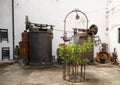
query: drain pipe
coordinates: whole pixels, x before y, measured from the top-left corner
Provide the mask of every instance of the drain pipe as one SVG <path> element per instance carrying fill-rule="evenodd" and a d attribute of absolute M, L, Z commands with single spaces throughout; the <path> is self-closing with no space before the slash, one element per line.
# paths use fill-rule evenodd
<path fill-rule="evenodd" d="M 14 32 L 15 34 L 14 29 L 14 0 L 12 0 L 12 30 L 13 42 L 13 57 L 14 59 L 14 54 L 15 42 L 15 37 Z"/>

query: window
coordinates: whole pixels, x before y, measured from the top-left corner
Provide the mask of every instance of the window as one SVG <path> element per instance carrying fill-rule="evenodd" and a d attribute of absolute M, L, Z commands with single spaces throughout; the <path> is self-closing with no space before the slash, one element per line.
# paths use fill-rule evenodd
<path fill-rule="evenodd" d="M 120 28 L 118 28 L 118 43 L 120 43 Z"/>
<path fill-rule="evenodd" d="M 2 60 L 7 58 L 8 59 L 10 60 L 10 48 L 8 47 L 2 47 Z"/>
<path fill-rule="evenodd" d="M 8 41 L 8 29 L 0 29 L 0 42 L 5 41 L 9 42 Z"/>

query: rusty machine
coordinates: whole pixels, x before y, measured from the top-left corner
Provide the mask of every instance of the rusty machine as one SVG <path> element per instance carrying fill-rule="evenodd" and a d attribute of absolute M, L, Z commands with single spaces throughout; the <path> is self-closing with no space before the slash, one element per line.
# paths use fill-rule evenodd
<path fill-rule="evenodd" d="M 94 41 L 93 42 L 94 35 L 96 35 L 98 31 L 98 30 L 97 26 L 93 24 L 93 25 L 90 26 L 90 28 L 88 28 L 88 19 L 85 13 L 79 10 L 80 9 L 76 9 L 72 11 L 67 14 L 64 20 L 64 36 L 62 37 L 64 41 L 64 45 L 68 42 L 74 40 L 72 41 L 78 44 L 82 45 L 84 41 L 89 37 L 87 36 L 90 36 L 92 40 L 92 44 Z M 82 64 L 77 65 L 79 64 L 73 64 L 75 65 L 69 64 L 66 62 L 64 62 L 63 69 L 63 79 L 71 82 L 76 82 L 85 81 L 86 77 L 85 79 L 85 74 L 86 64 L 80 63 Z M 79 24 L 80 23 L 82 23 L 82 26 L 84 23 L 84 28 L 82 27 L 77 27 L 73 28 L 73 35 L 72 37 L 68 37 L 67 34 L 66 25 L 67 27 L 66 22 L 66 20 L 70 14 L 71 14 L 74 13 L 76 14 L 75 18 L 76 20 L 80 20 Z M 94 54 L 93 50 L 94 48 L 93 46 L 90 50 L 85 53 L 86 54 L 82 56 L 83 61 L 85 59 L 89 60 L 89 63 L 93 63 L 94 60 L 93 55 L 94 57 L 93 52 Z M 64 50 L 66 53 L 65 49 L 66 49 L 65 47 L 67 46 L 64 46 Z M 84 22 L 81 21 L 81 19 L 85 19 L 83 20 Z M 68 58 L 63 58 L 66 59 Z"/>
<path fill-rule="evenodd" d="M 104 64 L 110 62 L 110 54 L 108 52 L 108 44 L 104 43 L 98 43 L 99 45 L 99 52 L 97 53 L 96 60 L 100 63 Z"/>
<path fill-rule="evenodd" d="M 31 23 L 28 19 L 28 16 L 26 16 L 26 29 L 22 34 L 22 41 L 19 42 L 20 50 L 20 56 L 22 57 L 19 62 L 23 65 L 27 64 L 26 63 L 26 62 L 30 64 L 36 64 L 41 65 L 46 64 L 44 65 L 49 64 L 53 63 L 52 62 L 52 45 L 53 33 L 53 29 L 54 25 L 42 24 L 35 23 Z M 26 60 L 27 58 L 27 62 Z"/>

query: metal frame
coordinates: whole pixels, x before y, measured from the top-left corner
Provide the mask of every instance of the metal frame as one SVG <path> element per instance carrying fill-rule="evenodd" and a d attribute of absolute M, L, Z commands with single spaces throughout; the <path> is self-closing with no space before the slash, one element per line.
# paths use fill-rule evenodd
<path fill-rule="evenodd" d="M 85 73 L 86 65 L 84 64 L 76 65 L 78 64 L 73 64 L 65 62 L 63 64 L 63 79 L 68 81 L 71 82 L 76 82 L 85 81 Z M 64 34 L 66 34 L 66 21 L 69 15 L 75 12 L 77 13 L 78 12 L 82 13 L 85 17 L 87 21 L 86 26 L 87 30 L 88 28 L 88 19 L 85 13 L 77 9 L 73 10 L 66 15 L 64 21 Z M 64 52 L 66 52 L 65 43 L 66 42 L 64 39 Z M 65 59 L 66 61 L 66 58 L 64 55 Z"/>
<path fill-rule="evenodd" d="M 87 21 L 86 28 L 88 28 L 88 18 L 85 13 L 77 9 L 76 9 L 74 10 L 73 10 L 66 15 L 64 21 L 64 33 L 66 33 L 66 20 L 70 14 L 74 13 L 72 12 L 77 12 L 82 13 L 85 17 Z"/>

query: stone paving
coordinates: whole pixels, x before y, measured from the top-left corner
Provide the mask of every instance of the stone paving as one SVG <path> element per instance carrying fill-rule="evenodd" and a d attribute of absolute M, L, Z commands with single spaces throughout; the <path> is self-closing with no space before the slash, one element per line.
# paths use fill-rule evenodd
<path fill-rule="evenodd" d="M 88 65 L 86 69 L 86 80 L 85 82 L 75 83 L 70 82 L 63 80 L 62 76 L 63 76 L 62 70 L 62 66 L 56 65 L 55 65 L 51 67 L 46 67 L 42 68 L 38 66 L 29 66 L 21 67 L 16 63 L 12 63 L 14 64 L 0 64 L 0 85 L 120 85 L 120 67 L 118 66 L 113 65 L 109 63 L 110 64 L 102 64 L 92 65 Z"/>

